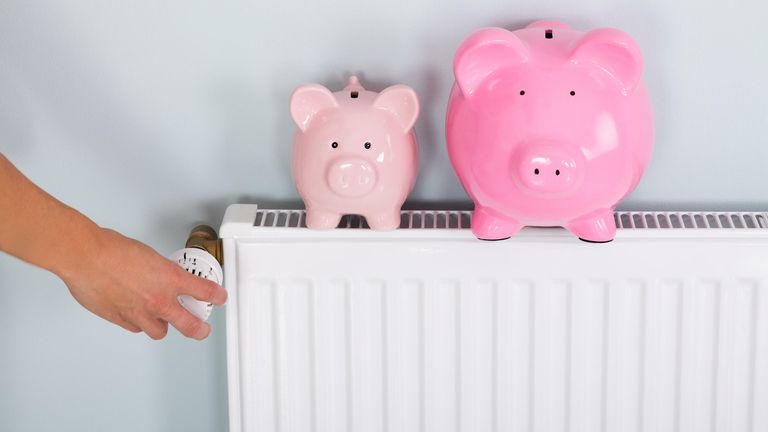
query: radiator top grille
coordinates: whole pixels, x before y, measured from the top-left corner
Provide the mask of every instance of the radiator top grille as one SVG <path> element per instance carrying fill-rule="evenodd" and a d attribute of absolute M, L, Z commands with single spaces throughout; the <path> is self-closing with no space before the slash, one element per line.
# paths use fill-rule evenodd
<path fill-rule="evenodd" d="M 755 229 L 768 230 L 768 212 L 685 212 L 621 211 L 614 214 L 617 228 L 622 229 Z M 470 229 L 472 211 L 463 210 L 402 210 L 400 229 Z M 254 227 L 287 228 L 306 228 L 305 210 L 259 209 L 254 220 Z M 338 229 L 369 229 L 368 225 L 363 217 L 355 215 L 346 215 L 341 219 Z"/>

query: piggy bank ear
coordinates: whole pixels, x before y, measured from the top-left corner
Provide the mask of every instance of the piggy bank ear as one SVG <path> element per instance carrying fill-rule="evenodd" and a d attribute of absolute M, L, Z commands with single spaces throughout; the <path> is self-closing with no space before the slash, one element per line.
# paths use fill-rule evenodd
<path fill-rule="evenodd" d="M 396 85 L 383 90 L 377 97 L 373 103 L 374 108 L 384 110 L 392 114 L 397 120 L 403 132 L 408 132 L 414 125 L 419 114 L 419 103 L 418 98 L 414 90 L 407 86 L 403 85 Z"/>
<path fill-rule="evenodd" d="M 480 84 L 489 76 L 498 70 L 523 63 L 528 61 L 529 55 L 527 46 L 512 32 L 499 28 L 487 28 L 478 31 L 469 36 L 460 46 L 454 59 L 454 72 L 458 86 L 466 97 L 471 97 Z"/>
<path fill-rule="evenodd" d="M 604 70 L 620 83 L 622 92 L 625 96 L 632 93 L 640 81 L 643 67 L 642 55 L 639 47 L 629 35 L 617 29 L 604 28 L 591 31 L 582 36 L 575 44 L 572 50 L 571 61 L 577 64 L 582 63 L 590 63 Z"/>
<path fill-rule="evenodd" d="M 314 116 L 322 110 L 338 106 L 337 102 L 333 94 L 326 88 L 317 84 L 309 84 L 298 87 L 293 93 L 290 100 L 290 109 L 291 115 L 295 123 L 302 131 L 306 131 Z"/>

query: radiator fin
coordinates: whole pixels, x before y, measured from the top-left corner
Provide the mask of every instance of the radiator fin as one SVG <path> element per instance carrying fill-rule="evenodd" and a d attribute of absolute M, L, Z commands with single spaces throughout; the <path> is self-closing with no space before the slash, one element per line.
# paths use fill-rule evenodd
<path fill-rule="evenodd" d="M 753 373 L 752 401 L 751 407 L 752 411 L 752 431 L 763 431 L 768 430 L 768 410 L 763 408 L 768 406 L 768 295 L 764 285 L 756 285 L 754 303 L 753 318 L 755 326 L 755 331 L 752 337 L 755 351 L 752 360 Z"/>
<path fill-rule="evenodd" d="M 247 431 L 433 431 L 438 432 L 523 430 L 540 431 L 747 431 L 768 429 L 768 300 L 766 280 L 700 280 L 678 279 L 644 280 L 464 280 L 252 279 L 239 293 L 240 316 L 244 316 L 241 343 L 243 426 Z"/>

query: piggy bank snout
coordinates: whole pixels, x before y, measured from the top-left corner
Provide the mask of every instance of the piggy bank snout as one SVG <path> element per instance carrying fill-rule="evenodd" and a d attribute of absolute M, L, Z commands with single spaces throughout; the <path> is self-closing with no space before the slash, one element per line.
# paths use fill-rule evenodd
<path fill-rule="evenodd" d="M 513 174 L 527 190 L 540 194 L 560 194 L 574 188 L 581 177 L 583 166 L 578 156 L 562 148 L 553 146 L 542 146 L 527 149 L 519 152 L 515 155 L 513 163 Z"/>
<path fill-rule="evenodd" d="M 354 158 L 342 158 L 332 161 L 329 165 L 327 177 L 328 184 L 331 190 L 337 194 L 344 197 L 359 197 L 365 195 L 373 190 L 377 181 L 376 171 L 372 164 L 365 160 Z"/>

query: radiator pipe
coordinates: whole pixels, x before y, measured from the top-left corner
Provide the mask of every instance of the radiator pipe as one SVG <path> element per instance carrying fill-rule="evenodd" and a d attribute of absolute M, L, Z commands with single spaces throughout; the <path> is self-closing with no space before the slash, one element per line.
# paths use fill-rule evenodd
<path fill-rule="evenodd" d="M 222 242 L 214 228 L 207 225 L 198 225 L 190 232 L 185 246 L 188 248 L 196 248 L 204 250 L 210 254 L 223 266 L 223 251 Z"/>

